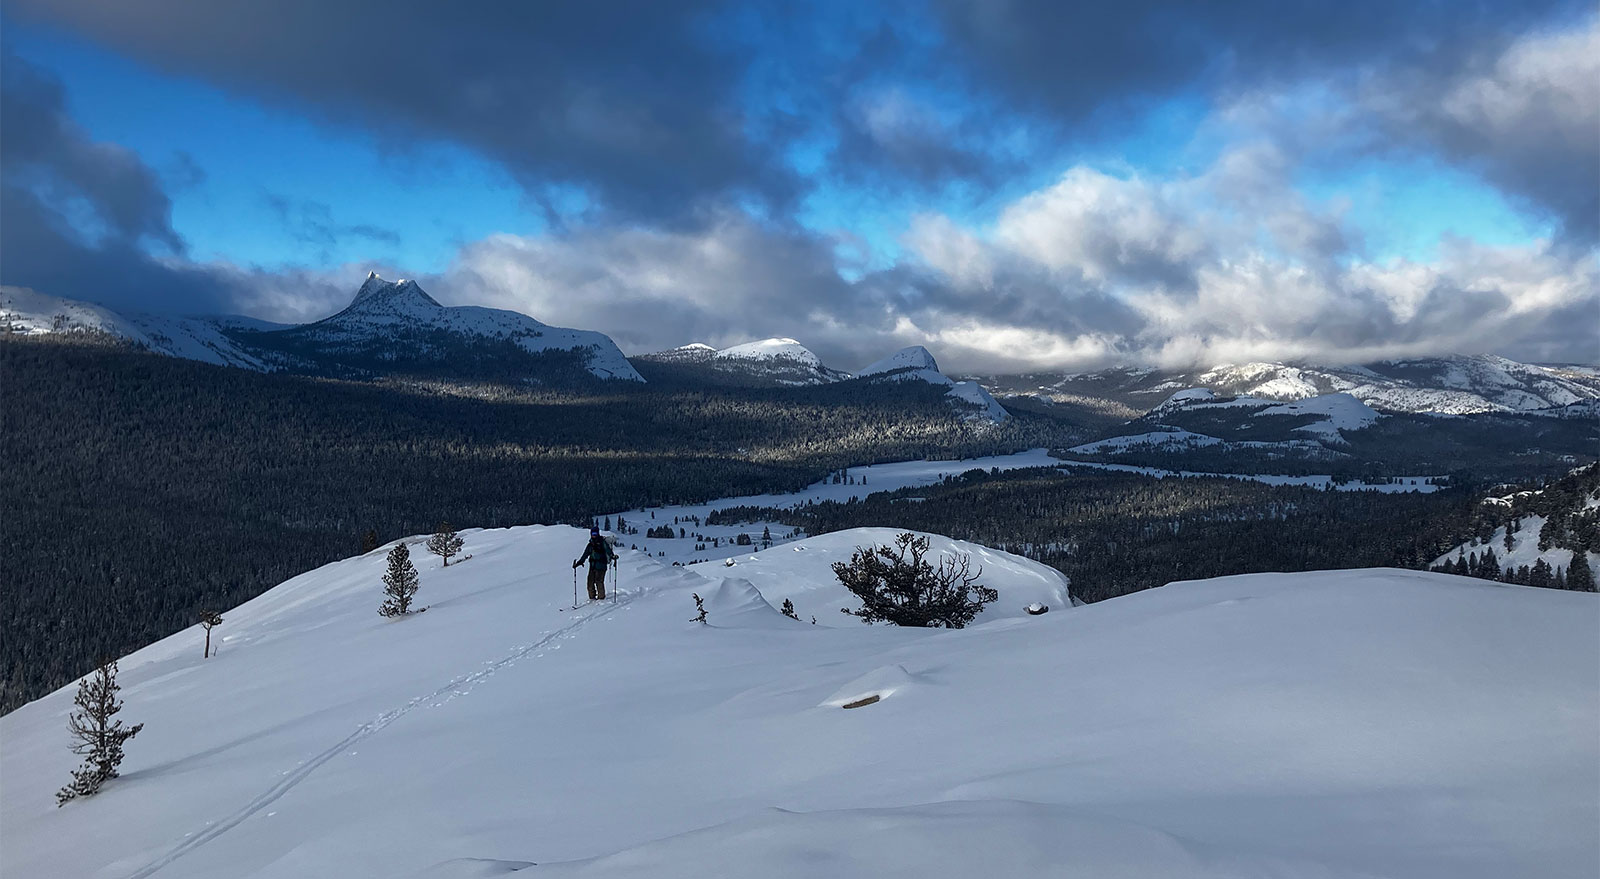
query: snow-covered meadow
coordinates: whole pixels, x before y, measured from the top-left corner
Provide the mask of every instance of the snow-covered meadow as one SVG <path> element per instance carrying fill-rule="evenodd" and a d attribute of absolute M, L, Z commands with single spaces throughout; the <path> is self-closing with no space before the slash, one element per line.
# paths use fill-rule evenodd
<path fill-rule="evenodd" d="M 70 687 L 0 718 L 0 875 L 77 877 L 538 876 L 631 877 L 1236 876 L 1591 877 L 1600 854 L 1600 602 L 1591 596 L 1395 570 L 1245 576 L 1178 584 L 1089 606 L 1019 616 L 1016 606 L 1054 585 L 1032 563 L 988 551 L 984 577 L 1002 599 L 966 630 L 796 623 L 773 609 L 779 591 L 832 604 L 812 553 L 843 548 L 802 542 L 726 567 L 682 568 L 625 550 L 618 600 L 570 610 L 573 559 L 586 539 L 576 528 L 533 526 L 464 533 L 470 559 L 445 569 L 419 550 L 424 615 L 394 621 L 377 616 L 383 550 L 307 572 L 225 615 L 220 655 L 203 660 L 198 627 L 139 651 L 122 661 L 126 721 L 146 724 L 116 779 L 100 795 L 56 809 L 53 796 L 76 760 L 66 749 Z M 691 622 L 694 591 L 707 600 L 709 626 Z M 881 701 L 852 711 L 839 706 L 871 694 Z"/>

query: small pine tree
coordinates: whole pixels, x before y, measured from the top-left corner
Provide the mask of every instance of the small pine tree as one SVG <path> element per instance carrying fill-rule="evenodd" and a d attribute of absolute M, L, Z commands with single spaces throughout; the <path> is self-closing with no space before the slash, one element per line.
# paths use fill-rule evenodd
<path fill-rule="evenodd" d="M 223 621 L 222 615 L 212 610 L 206 609 L 200 612 L 200 623 L 205 631 L 205 646 L 203 658 L 209 658 L 209 650 L 211 630 L 214 626 L 220 625 Z"/>
<path fill-rule="evenodd" d="M 785 598 L 781 607 L 781 612 L 786 616 L 797 621 L 800 621 L 791 599 Z"/>
<path fill-rule="evenodd" d="M 691 593 L 697 608 L 697 616 L 690 621 L 699 622 L 703 624 L 707 623 L 707 611 L 704 605 L 703 600 L 697 593 Z"/>
<path fill-rule="evenodd" d="M 392 549 L 388 555 L 388 569 L 383 577 L 385 600 L 378 612 L 385 617 L 394 617 L 410 613 L 412 601 L 419 587 L 419 575 L 410 560 L 410 555 L 405 543 L 401 542 Z"/>
<path fill-rule="evenodd" d="M 1580 550 L 1574 552 L 1572 561 L 1567 569 L 1567 588 L 1572 591 L 1591 592 L 1597 591 L 1595 577 L 1585 552 Z"/>
<path fill-rule="evenodd" d="M 426 547 L 429 552 L 442 557 L 444 567 L 448 567 L 450 557 L 460 552 L 463 545 L 463 540 L 451 526 L 448 522 L 441 521 L 437 527 L 436 531 L 428 541 Z"/>
<path fill-rule="evenodd" d="M 85 757 L 84 765 L 72 772 L 73 781 L 57 792 L 58 808 L 76 797 L 93 795 L 98 792 L 104 782 L 118 776 L 118 767 L 124 758 L 123 743 L 138 734 L 144 724 L 123 728 L 121 720 L 111 720 L 123 707 L 116 695 L 120 688 L 116 681 L 117 662 L 109 661 L 100 666 L 92 675 L 81 680 L 74 702 L 78 709 L 69 717 L 69 729 L 73 738 L 72 753 Z"/>

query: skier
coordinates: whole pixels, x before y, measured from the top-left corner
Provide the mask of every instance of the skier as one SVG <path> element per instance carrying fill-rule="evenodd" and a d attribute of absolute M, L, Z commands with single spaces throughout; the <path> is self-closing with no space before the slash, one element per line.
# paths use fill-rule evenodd
<path fill-rule="evenodd" d="M 605 580 L 608 566 L 616 562 L 617 556 L 612 546 L 601 534 L 597 525 L 590 528 L 590 538 L 582 556 L 573 562 L 573 569 L 579 568 L 586 560 L 590 565 L 587 582 L 588 596 L 591 601 L 606 599 Z"/>

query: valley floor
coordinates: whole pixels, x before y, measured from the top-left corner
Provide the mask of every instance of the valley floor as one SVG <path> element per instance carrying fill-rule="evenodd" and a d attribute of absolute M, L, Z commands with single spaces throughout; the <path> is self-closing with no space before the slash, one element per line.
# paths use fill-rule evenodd
<path fill-rule="evenodd" d="M 67 750 L 68 688 L 0 717 L 0 875 L 89 877 L 526 876 L 534 877 L 1199 876 L 1590 877 L 1600 860 L 1600 603 L 1592 596 L 1393 569 L 1247 576 L 1184 583 L 1030 618 L 1025 602 L 1064 599 L 1067 584 L 1033 562 L 989 550 L 985 579 L 1002 597 L 967 630 L 914 630 L 856 624 L 834 609 L 831 627 L 789 620 L 772 608 L 780 592 L 833 608 L 851 600 L 809 555 L 876 538 L 844 531 L 759 554 L 758 561 L 684 569 L 625 550 L 617 600 L 567 611 L 581 530 L 536 526 L 464 533 L 471 558 L 444 568 L 417 547 L 425 615 L 393 621 L 377 615 L 384 550 L 308 572 L 225 614 L 220 655 L 203 661 L 199 629 L 179 633 L 123 660 L 124 721 L 147 725 L 129 744 L 122 775 L 97 796 L 56 809 L 53 795 L 76 761 Z M 694 592 L 707 599 L 708 625 L 691 622 Z M 839 706 L 875 694 L 880 701 L 852 711 Z"/>

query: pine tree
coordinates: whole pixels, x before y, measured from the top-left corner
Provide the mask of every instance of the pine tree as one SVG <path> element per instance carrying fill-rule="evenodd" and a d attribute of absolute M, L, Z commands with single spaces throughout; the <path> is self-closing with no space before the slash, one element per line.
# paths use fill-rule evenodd
<path fill-rule="evenodd" d="M 419 577 L 410 560 L 410 555 L 405 543 L 401 542 L 392 549 L 388 555 L 388 568 L 383 578 L 384 592 L 387 597 L 378 612 L 387 618 L 409 613 L 413 598 L 419 587 Z"/>
<path fill-rule="evenodd" d="M 781 607 L 781 612 L 786 616 L 799 622 L 799 618 L 791 599 L 785 598 Z"/>
<path fill-rule="evenodd" d="M 1533 587 L 1542 588 L 1550 588 L 1553 584 L 1553 572 L 1549 563 L 1542 558 L 1535 562 L 1530 571 L 1526 584 Z"/>
<path fill-rule="evenodd" d="M 1573 558 L 1567 569 L 1567 588 L 1572 591 L 1593 592 L 1597 591 L 1595 579 L 1592 569 L 1585 552 L 1581 550 L 1574 552 Z"/>
<path fill-rule="evenodd" d="M 375 529 L 369 529 L 360 536 L 360 554 L 364 555 L 378 548 L 379 544 L 377 534 Z"/>
<path fill-rule="evenodd" d="M 436 531 L 428 541 L 426 547 L 429 552 L 442 557 L 444 567 L 448 567 L 449 558 L 459 552 L 463 545 L 463 540 L 451 526 L 448 522 L 442 521 L 437 525 Z"/>
<path fill-rule="evenodd" d="M 92 675 L 81 680 L 74 702 L 78 709 L 69 717 L 69 729 L 73 738 L 72 753 L 85 757 L 84 765 L 72 772 L 73 781 L 57 793 L 58 807 L 75 798 L 96 794 L 104 782 L 118 776 L 118 767 L 124 758 L 123 743 L 138 734 L 144 724 L 123 728 L 121 720 L 111 720 L 123 707 L 116 695 L 120 688 L 116 681 L 117 662 L 109 661 L 101 665 Z"/>
<path fill-rule="evenodd" d="M 205 609 L 200 612 L 200 623 L 204 629 L 206 637 L 203 658 L 209 658 L 210 633 L 213 627 L 219 625 L 223 622 L 222 616 L 213 610 Z"/>
<path fill-rule="evenodd" d="M 1500 566 L 1493 547 L 1487 547 L 1480 563 L 1480 575 L 1483 579 L 1496 580 L 1500 579 Z"/>

